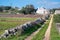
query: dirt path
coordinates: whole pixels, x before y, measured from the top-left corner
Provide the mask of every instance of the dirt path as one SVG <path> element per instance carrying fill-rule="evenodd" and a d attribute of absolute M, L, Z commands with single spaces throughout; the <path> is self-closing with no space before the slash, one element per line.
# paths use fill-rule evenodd
<path fill-rule="evenodd" d="M 29 36 L 24 40 L 32 40 L 32 39 L 41 29 L 40 27 L 38 30 L 34 32 Z M 44 26 L 43 24 L 42 27 Z"/>
<path fill-rule="evenodd" d="M 47 30 L 45 34 L 45 36 L 43 40 L 50 40 L 50 32 L 53 19 L 53 15 L 51 15 L 51 19 Z"/>

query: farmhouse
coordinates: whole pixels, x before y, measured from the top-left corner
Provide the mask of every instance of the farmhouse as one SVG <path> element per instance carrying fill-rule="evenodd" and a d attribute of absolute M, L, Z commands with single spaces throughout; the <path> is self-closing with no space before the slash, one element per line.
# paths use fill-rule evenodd
<path fill-rule="evenodd" d="M 47 19 L 50 14 L 50 11 L 47 9 L 43 7 L 39 8 L 38 8 L 36 12 L 38 14 L 43 15 L 42 19 L 43 17 L 43 19 Z"/>
<path fill-rule="evenodd" d="M 50 11 L 43 7 L 39 8 L 38 8 L 36 12 L 38 14 L 48 14 L 49 12 Z"/>
<path fill-rule="evenodd" d="M 60 9 L 56 9 L 55 12 L 55 14 L 60 14 Z"/>

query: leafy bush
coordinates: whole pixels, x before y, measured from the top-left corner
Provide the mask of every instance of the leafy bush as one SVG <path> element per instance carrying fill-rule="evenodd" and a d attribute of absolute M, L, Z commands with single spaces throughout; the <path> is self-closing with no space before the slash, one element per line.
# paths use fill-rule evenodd
<path fill-rule="evenodd" d="M 32 40 L 43 40 L 47 27 L 48 29 L 49 21 L 45 24 L 44 25 L 40 31 L 34 36 Z"/>
<path fill-rule="evenodd" d="M 51 40 L 60 40 L 60 36 L 58 31 L 56 27 L 56 23 L 60 23 L 60 14 L 55 14 L 57 15 L 54 15 L 52 26 L 51 30 L 50 39 Z"/>
<path fill-rule="evenodd" d="M 60 14 L 56 14 L 55 16 L 54 14 L 54 22 L 59 23 L 60 23 Z"/>

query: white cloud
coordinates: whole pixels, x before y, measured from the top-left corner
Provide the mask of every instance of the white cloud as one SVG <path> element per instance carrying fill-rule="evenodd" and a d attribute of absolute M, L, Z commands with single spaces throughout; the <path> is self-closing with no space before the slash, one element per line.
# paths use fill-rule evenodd
<path fill-rule="evenodd" d="M 43 7 L 48 8 L 53 8 L 60 7 L 59 4 L 60 6 L 60 2 L 56 1 L 52 1 L 46 0 L 41 0 L 37 2 L 37 4 Z"/>
<path fill-rule="evenodd" d="M 51 4 L 55 5 L 60 4 L 60 2 L 51 2 Z"/>
<path fill-rule="evenodd" d="M 55 5 L 60 4 L 60 2 L 53 2 L 45 0 L 40 0 L 42 1 L 38 1 L 37 4 L 49 5 Z"/>

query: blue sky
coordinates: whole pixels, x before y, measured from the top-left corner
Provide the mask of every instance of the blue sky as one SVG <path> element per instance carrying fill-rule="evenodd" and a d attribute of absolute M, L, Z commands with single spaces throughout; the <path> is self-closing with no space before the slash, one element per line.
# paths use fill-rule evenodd
<path fill-rule="evenodd" d="M 50 8 L 56 8 L 60 7 L 60 0 L 0 0 L 0 7 L 2 5 L 7 6 L 11 6 L 15 7 L 16 6 L 21 8 L 22 7 L 28 4 L 33 4 L 35 8 L 41 7 Z"/>

